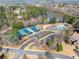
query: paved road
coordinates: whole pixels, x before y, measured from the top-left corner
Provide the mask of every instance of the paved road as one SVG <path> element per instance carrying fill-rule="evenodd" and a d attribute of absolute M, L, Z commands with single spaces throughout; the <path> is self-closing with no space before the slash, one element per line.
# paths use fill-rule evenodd
<path fill-rule="evenodd" d="M 44 30 L 42 30 L 40 31 L 39 31 L 35 33 L 28 36 L 28 38 L 29 40 L 22 43 L 20 47 L 20 49 L 23 49 L 27 46 L 32 42 L 33 42 L 33 39 L 29 38 L 32 36 L 42 31 Z"/>
<path fill-rule="evenodd" d="M 16 55 L 13 59 L 20 59 L 20 55 L 21 56 L 25 54 L 28 55 L 26 54 L 31 55 L 36 55 L 41 56 L 45 56 L 50 59 L 55 58 L 70 59 L 73 59 L 70 57 L 65 55 L 59 54 L 52 54 L 45 52 L 47 51 L 44 52 L 40 51 L 42 52 L 37 51 L 33 51 L 29 50 L 26 51 L 22 49 L 12 49 L 14 48 L 11 49 L 10 47 L 9 52 L 13 52 L 17 54 Z M 6 51 L 7 48 L 3 48 L 3 51 Z"/>
<path fill-rule="evenodd" d="M 20 47 L 20 49 L 23 49 L 31 43 L 31 40 L 27 40 L 29 41 L 25 41 Z"/>

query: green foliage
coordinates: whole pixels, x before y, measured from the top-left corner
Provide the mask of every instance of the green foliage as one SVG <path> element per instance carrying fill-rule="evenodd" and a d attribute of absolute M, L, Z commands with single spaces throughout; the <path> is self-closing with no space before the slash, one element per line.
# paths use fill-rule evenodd
<path fill-rule="evenodd" d="M 64 33 L 64 39 L 65 43 L 69 43 L 69 38 L 71 35 L 70 31 L 71 32 L 70 30 L 66 30 L 65 28 Z"/>
<path fill-rule="evenodd" d="M 6 15 L 6 10 L 5 12 L 6 8 L 4 6 L 0 6 L 0 31 L 4 25 L 8 25 L 8 21 Z"/>
<path fill-rule="evenodd" d="M 54 44 L 54 41 L 53 40 L 49 40 L 48 42 L 48 46 L 50 46 Z"/>
<path fill-rule="evenodd" d="M 77 21 L 73 26 L 77 29 L 79 29 L 79 21 Z"/>
<path fill-rule="evenodd" d="M 62 44 L 57 44 L 57 48 L 56 51 L 62 51 L 63 49 L 63 48 Z"/>
<path fill-rule="evenodd" d="M 70 24 L 72 24 L 73 27 L 77 29 L 79 28 L 79 20 L 78 22 L 79 18 L 77 17 L 65 15 L 64 18 L 64 22 L 66 22 Z"/>
<path fill-rule="evenodd" d="M 56 22 L 56 18 L 54 17 L 50 19 L 49 24 L 55 23 Z"/>
<path fill-rule="evenodd" d="M 64 7 L 64 3 L 61 3 L 57 6 L 60 7 Z"/>
<path fill-rule="evenodd" d="M 64 18 L 64 22 L 66 22 L 70 24 L 73 24 L 75 20 L 76 19 L 78 19 L 76 17 L 72 16 L 65 15 L 63 18 Z"/>
<path fill-rule="evenodd" d="M 65 31 L 65 36 L 69 37 L 70 35 L 70 34 L 69 30 L 65 30 L 67 29 L 63 30 Z"/>
<path fill-rule="evenodd" d="M 12 42 L 13 42 L 17 40 L 18 38 L 17 32 L 14 30 L 6 37 Z"/>
<path fill-rule="evenodd" d="M 0 54 L 0 59 L 4 59 L 5 56 L 4 53 L 1 55 Z"/>
<path fill-rule="evenodd" d="M 23 22 L 19 21 L 21 22 L 13 22 L 12 26 L 13 30 L 18 30 L 24 28 L 24 26 Z"/>
<path fill-rule="evenodd" d="M 33 6 L 28 6 L 27 9 L 26 13 L 29 18 L 32 17 L 37 18 L 38 16 L 47 15 L 47 9 L 45 8 Z"/>
<path fill-rule="evenodd" d="M 9 27 L 12 20 L 13 22 L 14 18 L 12 18 L 12 16 L 15 17 L 13 15 L 11 16 L 12 11 L 11 11 L 9 7 L 7 9 L 6 6 L 0 6 L 0 31 L 6 24 L 8 28 Z"/>
<path fill-rule="evenodd" d="M 6 25 L 8 28 L 9 24 L 9 23 L 7 19 L 1 19 L 0 17 L 0 31 L 3 27 L 4 26 Z"/>
<path fill-rule="evenodd" d="M 0 6 L 0 18 L 2 19 L 6 19 L 6 15 L 5 8 L 6 7 Z"/>

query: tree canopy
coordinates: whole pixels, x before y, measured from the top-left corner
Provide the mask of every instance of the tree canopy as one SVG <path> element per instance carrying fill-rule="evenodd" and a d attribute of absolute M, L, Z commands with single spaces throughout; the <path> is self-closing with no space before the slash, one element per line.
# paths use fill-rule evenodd
<path fill-rule="evenodd" d="M 30 6 L 28 6 L 26 10 L 26 11 L 27 12 L 22 14 L 25 15 L 25 16 L 30 18 L 31 17 L 37 18 L 39 16 L 47 15 L 47 9 L 42 7 Z"/>
<path fill-rule="evenodd" d="M 22 21 L 18 21 L 20 22 L 14 22 L 12 25 L 13 30 L 18 30 L 24 28 L 24 25 Z"/>

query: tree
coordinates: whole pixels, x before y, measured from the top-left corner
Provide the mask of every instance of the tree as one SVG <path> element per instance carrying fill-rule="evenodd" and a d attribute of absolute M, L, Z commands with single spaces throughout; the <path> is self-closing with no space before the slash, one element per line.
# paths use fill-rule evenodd
<path fill-rule="evenodd" d="M 0 59 L 4 59 L 5 55 L 3 53 L 1 56 L 0 54 Z"/>
<path fill-rule="evenodd" d="M 33 6 L 28 6 L 26 12 L 24 13 L 26 13 L 28 18 L 32 17 L 37 18 L 39 16 L 47 15 L 47 9 L 45 8 Z"/>
<path fill-rule="evenodd" d="M 69 41 L 70 33 L 69 35 L 69 30 L 65 30 L 65 32 L 64 36 L 65 34 L 64 39 L 67 44 Z"/>
<path fill-rule="evenodd" d="M 8 59 L 8 55 L 5 51 L 5 53 L 2 53 L 2 55 L 0 55 L 0 59 Z"/>
<path fill-rule="evenodd" d="M 57 45 L 56 51 L 57 50 L 58 51 L 62 51 L 63 49 L 62 43 L 63 41 L 63 31 L 61 30 L 62 31 L 57 31 L 54 38 Z"/>
<path fill-rule="evenodd" d="M 56 18 L 54 17 L 52 18 L 51 18 L 49 23 L 51 24 L 56 22 Z"/>
<path fill-rule="evenodd" d="M 62 44 L 57 44 L 57 48 L 56 51 L 62 51 L 63 49 L 63 48 Z"/>
<path fill-rule="evenodd" d="M 49 49 L 53 49 L 55 42 L 53 38 L 51 39 L 53 40 L 48 40 L 48 42 L 46 44 L 48 45 Z"/>
<path fill-rule="evenodd" d="M 79 20 L 73 25 L 75 27 L 73 28 L 79 29 Z"/>
<path fill-rule="evenodd" d="M 12 20 L 10 19 L 11 17 L 10 13 L 8 12 L 10 12 L 8 8 L 4 6 L 0 6 L 0 31 L 6 24 L 6 27 L 10 27 L 9 26 Z M 13 18 L 12 17 L 12 19 L 13 19 Z"/>
<path fill-rule="evenodd" d="M 60 3 L 59 2 L 58 7 L 64 7 L 65 4 L 64 3 Z"/>
<path fill-rule="evenodd" d="M 0 53 L 2 50 L 2 45 L 0 43 Z"/>
<path fill-rule="evenodd" d="M 24 25 L 22 21 L 18 21 L 20 22 L 13 22 L 12 26 L 13 30 L 18 30 L 24 28 Z"/>
<path fill-rule="evenodd" d="M 0 18 L 2 19 L 6 19 L 6 15 L 5 8 L 6 7 L 0 6 Z"/>
<path fill-rule="evenodd" d="M 70 43 L 70 38 L 69 40 L 70 36 L 74 35 L 73 34 L 73 29 L 71 28 L 67 28 L 69 29 L 64 29 L 63 33 L 64 37 L 65 44 L 66 43 Z"/>
<path fill-rule="evenodd" d="M 63 18 L 64 20 L 64 22 L 71 24 L 75 29 L 77 32 L 79 29 L 79 17 L 77 17 L 65 15 Z"/>
<path fill-rule="evenodd" d="M 15 42 L 18 38 L 18 36 L 16 31 L 14 30 L 6 37 L 10 40 L 8 41 Z"/>
<path fill-rule="evenodd" d="M 76 21 L 73 19 L 78 19 L 76 17 L 67 15 L 65 15 L 63 16 L 64 22 L 70 23 L 68 24 L 72 24 Z"/>

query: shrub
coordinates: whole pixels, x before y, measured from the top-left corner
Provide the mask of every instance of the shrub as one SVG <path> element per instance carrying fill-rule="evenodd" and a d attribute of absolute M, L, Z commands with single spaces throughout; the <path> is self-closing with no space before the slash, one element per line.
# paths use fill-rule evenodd
<path fill-rule="evenodd" d="M 63 49 L 63 48 L 62 44 L 57 44 L 57 48 L 56 51 L 62 51 Z"/>
<path fill-rule="evenodd" d="M 48 45 L 49 47 L 55 43 L 53 40 L 49 40 L 48 43 Z"/>

